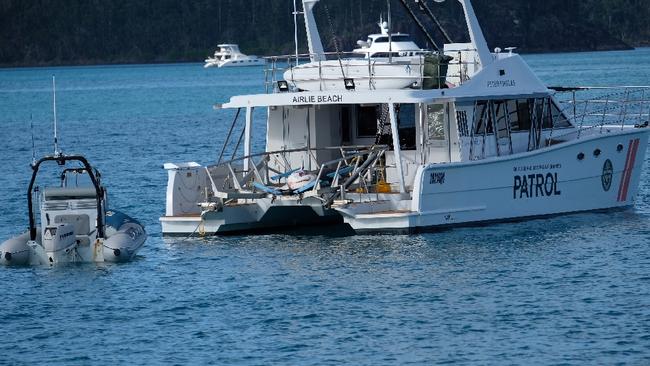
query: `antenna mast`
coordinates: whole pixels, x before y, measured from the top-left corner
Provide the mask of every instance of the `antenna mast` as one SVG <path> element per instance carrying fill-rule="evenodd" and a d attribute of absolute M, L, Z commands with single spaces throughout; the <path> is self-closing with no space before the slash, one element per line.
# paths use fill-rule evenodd
<path fill-rule="evenodd" d="M 54 154 L 57 158 L 60 154 L 60 152 L 58 146 L 57 124 L 57 119 L 56 98 L 56 90 L 55 77 L 53 74 L 52 78 L 53 94 L 53 104 L 54 126 Z"/>
<path fill-rule="evenodd" d="M 30 128 L 31 132 L 32 148 L 32 166 L 35 166 L 36 164 L 35 151 L 35 144 L 33 126 L 33 115 L 34 114 L 30 113 Z"/>
<path fill-rule="evenodd" d="M 388 22 L 388 27 L 389 57 L 389 63 L 392 63 L 392 24 L 391 11 L 390 0 L 387 0 Z"/>
<path fill-rule="evenodd" d="M 298 13 L 297 9 L 296 0 L 293 0 L 293 6 L 294 26 L 294 34 L 295 50 L 296 66 L 297 66 L 299 62 L 298 37 L 298 30 L 297 17 L 299 13 Z"/>

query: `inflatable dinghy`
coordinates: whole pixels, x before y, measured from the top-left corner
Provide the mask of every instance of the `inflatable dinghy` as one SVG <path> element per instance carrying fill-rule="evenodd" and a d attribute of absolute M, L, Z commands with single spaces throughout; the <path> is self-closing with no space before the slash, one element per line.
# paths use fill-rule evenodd
<path fill-rule="evenodd" d="M 21 235 L 6 241 L 0 245 L 0 265 L 53 265 L 61 263 L 100 262 L 123 262 L 132 259 L 145 241 L 147 236 L 143 224 L 120 212 L 106 209 L 106 190 L 100 183 L 100 174 L 92 168 L 83 156 L 58 154 L 53 156 L 46 156 L 32 165 L 33 171 L 28 191 L 29 230 Z M 43 162 L 55 162 L 63 168 L 60 187 L 40 189 L 34 186 L 40 167 Z M 87 176 L 92 183 L 91 187 L 70 186 L 69 182 L 74 174 L 78 180 L 79 175 Z M 40 227 L 36 224 L 34 199 L 39 199 L 40 217 Z M 82 167 L 65 168 L 67 162 L 80 162 Z"/>

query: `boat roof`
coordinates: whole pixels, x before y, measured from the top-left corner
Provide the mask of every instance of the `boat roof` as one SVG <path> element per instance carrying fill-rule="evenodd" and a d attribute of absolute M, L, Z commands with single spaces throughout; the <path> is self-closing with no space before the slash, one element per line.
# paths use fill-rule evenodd
<path fill-rule="evenodd" d="M 519 55 L 515 54 L 495 61 L 482 70 L 470 80 L 459 86 L 446 89 L 419 90 L 413 89 L 341 90 L 295 92 L 233 96 L 228 103 L 214 105 L 217 108 L 276 107 L 283 106 L 293 106 L 325 104 L 366 104 L 389 103 L 429 103 L 433 101 L 465 101 L 513 98 L 524 96 L 528 97 L 542 95 L 547 95 L 551 92 L 541 80 L 532 72 Z"/>

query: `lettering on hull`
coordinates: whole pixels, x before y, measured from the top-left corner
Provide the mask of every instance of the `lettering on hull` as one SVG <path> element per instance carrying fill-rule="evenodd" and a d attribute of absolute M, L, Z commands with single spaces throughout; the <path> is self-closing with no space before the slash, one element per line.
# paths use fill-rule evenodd
<path fill-rule="evenodd" d="M 435 184 L 439 184 L 442 185 L 445 183 L 445 179 L 446 173 L 444 172 L 432 172 L 430 175 L 430 183 L 431 185 Z"/>
<path fill-rule="evenodd" d="M 524 175 L 515 175 L 513 185 L 513 199 L 524 199 L 544 197 L 560 196 L 561 192 L 558 188 L 558 173 L 553 173 L 549 172 L 545 174 L 541 173 Z"/>

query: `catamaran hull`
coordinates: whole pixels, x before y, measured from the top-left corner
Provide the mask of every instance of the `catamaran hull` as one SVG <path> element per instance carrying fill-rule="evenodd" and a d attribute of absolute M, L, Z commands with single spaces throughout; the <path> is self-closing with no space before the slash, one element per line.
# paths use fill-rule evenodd
<path fill-rule="evenodd" d="M 275 205 L 271 204 L 271 199 L 266 199 L 261 203 L 227 206 L 218 211 L 207 211 L 200 215 L 173 217 L 168 216 L 160 218 L 163 235 L 178 236 L 195 235 L 199 236 L 259 231 L 274 231 L 280 229 L 316 226 L 343 225 L 343 219 L 336 211 L 324 208 L 319 204 L 312 205 L 304 204 L 285 204 Z"/>
<path fill-rule="evenodd" d="M 514 155 L 470 162 L 419 166 L 409 199 L 398 193 L 349 194 L 348 200 L 339 200 L 329 209 L 324 208 L 319 200 L 289 201 L 269 198 L 257 199 L 254 203 L 233 205 L 195 215 L 160 218 L 164 235 L 213 235 L 336 223 L 344 223 L 356 232 L 381 232 L 385 231 L 414 232 L 438 227 L 461 226 L 587 211 L 633 206 L 637 192 L 648 141 L 649 129 L 630 129 L 624 132 L 604 135 L 587 136 L 547 148 Z"/>
<path fill-rule="evenodd" d="M 469 163 L 429 165 L 418 170 L 410 209 L 403 211 L 370 212 L 367 204 L 355 203 L 336 208 L 344 217 L 345 222 L 358 232 L 377 231 L 417 231 L 422 229 L 514 220 L 551 215 L 625 207 L 633 205 L 637 192 L 648 141 L 648 131 L 644 129 L 605 137 L 587 138 L 538 151 Z"/>

